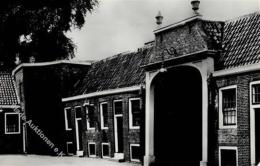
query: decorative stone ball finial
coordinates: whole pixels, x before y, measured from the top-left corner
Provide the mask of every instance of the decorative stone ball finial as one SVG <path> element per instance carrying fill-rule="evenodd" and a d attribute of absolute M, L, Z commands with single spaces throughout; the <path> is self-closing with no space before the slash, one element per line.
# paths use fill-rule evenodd
<path fill-rule="evenodd" d="M 29 63 L 35 63 L 35 57 L 34 56 L 30 56 L 29 59 Z"/>
<path fill-rule="evenodd" d="M 200 1 L 198 0 L 193 0 L 191 1 L 192 9 L 193 9 L 195 14 L 198 14 L 199 7 Z"/>
<path fill-rule="evenodd" d="M 159 26 L 162 24 L 163 16 L 162 17 L 160 10 L 155 18 L 156 18 L 156 24 Z"/>

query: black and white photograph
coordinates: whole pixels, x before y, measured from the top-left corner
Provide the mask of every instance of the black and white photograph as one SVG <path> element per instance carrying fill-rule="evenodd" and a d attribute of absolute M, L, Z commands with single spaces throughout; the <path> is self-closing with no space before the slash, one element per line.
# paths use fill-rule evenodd
<path fill-rule="evenodd" d="M 1 0 L 0 5 L 0 166 L 260 166 L 260 0 Z"/>

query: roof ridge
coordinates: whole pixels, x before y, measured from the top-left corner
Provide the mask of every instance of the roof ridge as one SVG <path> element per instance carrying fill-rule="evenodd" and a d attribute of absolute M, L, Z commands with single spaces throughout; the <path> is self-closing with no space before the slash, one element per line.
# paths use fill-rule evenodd
<path fill-rule="evenodd" d="M 110 56 L 106 58 L 95 61 L 94 64 L 96 63 L 109 61 L 110 60 L 117 58 L 117 57 L 129 54 L 134 53 L 133 51 L 127 51 L 120 53 Z"/>
<path fill-rule="evenodd" d="M 141 47 L 135 50 L 130 50 L 116 54 L 103 59 L 98 60 L 92 63 L 94 64 L 102 62 L 104 62 L 114 59 L 118 57 L 132 54 L 136 54 L 140 52 L 140 48 L 142 50 L 148 49 L 153 46 L 146 46 L 148 47 L 142 46 L 144 47 Z M 153 42 L 155 41 L 151 41 L 147 43 Z"/>
<path fill-rule="evenodd" d="M 260 10 L 247 14 L 240 16 L 230 19 L 229 19 L 223 22 L 228 23 L 235 22 L 245 18 L 253 17 L 251 16 L 260 14 Z"/>

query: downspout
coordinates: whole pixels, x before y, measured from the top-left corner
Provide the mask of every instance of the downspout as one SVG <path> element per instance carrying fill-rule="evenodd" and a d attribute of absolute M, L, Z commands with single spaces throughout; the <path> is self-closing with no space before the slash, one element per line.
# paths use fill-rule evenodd
<path fill-rule="evenodd" d="M 139 95 L 141 99 L 141 103 L 140 107 L 141 113 L 141 119 L 143 119 L 140 129 L 140 147 L 142 147 L 141 150 L 141 157 L 140 155 L 141 159 L 140 159 L 143 165 L 144 162 L 143 159 L 145 155 L 145 82 L 142 82 L 140 87 L 139 94 Z"/>

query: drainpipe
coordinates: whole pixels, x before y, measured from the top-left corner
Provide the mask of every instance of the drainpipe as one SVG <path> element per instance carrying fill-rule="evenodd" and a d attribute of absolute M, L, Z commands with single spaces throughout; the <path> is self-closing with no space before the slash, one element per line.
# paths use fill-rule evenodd
<path fill-rule="evenodd" d="M 145 82 L 142 82 L 140 87 L 139 94 L 139 95 L 141 99 L 141 103 L 140 107 L 141 113 L 141 119 L 143 119 L 142 123 L 141 121 L 140 132 L 140 141 L 141 153 L 141 157 L 140 159 L 143 165 L 143 158 L 145 154 Z"/>

